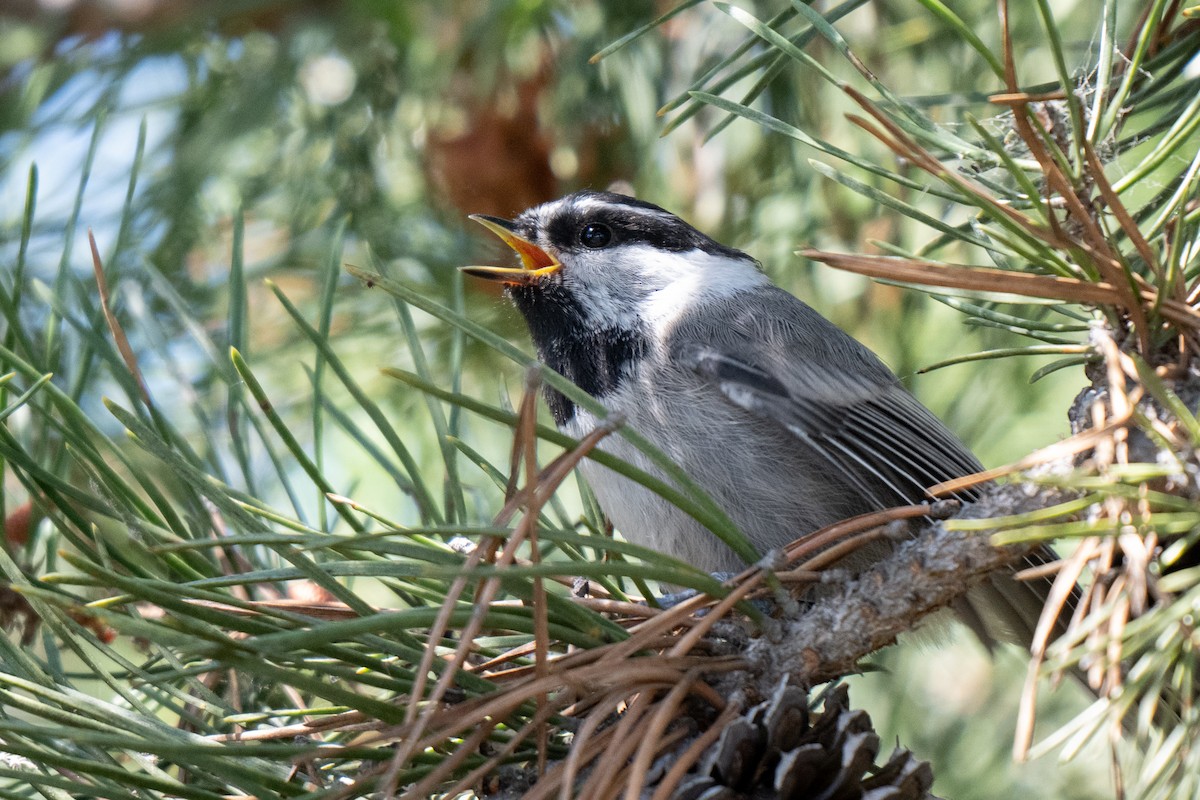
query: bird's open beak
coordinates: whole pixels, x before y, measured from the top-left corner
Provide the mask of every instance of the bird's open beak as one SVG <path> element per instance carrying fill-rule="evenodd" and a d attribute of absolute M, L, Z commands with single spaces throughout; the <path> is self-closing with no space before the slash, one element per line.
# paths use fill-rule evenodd
<path fill-rule="evenodd" d="M 562 268 L 562 264 L 540 247 L 516 233 L 512 222 L 496 217 L 485 215 L 470 215 L 470 219 L 479 223 L 494 233 L 518 254 L 522 263 L 522 267 L 476 266 L 461 267 L 463 272 L 470 275 L 511 285 L 529 285 L 535 283 L 542 277 L 553 274 Z"/>

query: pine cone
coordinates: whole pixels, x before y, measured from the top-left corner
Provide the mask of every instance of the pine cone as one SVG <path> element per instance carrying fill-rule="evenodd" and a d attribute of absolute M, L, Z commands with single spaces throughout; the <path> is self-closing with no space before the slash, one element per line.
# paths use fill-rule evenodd
<path fill-rule="evenodd" d="M 782 683 L 770 699 L 752 708 L 727 727 L 702 760 L 696 773 L 686 778 L 673 795 L 674 800 L 761 800 L 780 798 L 804 798 L 810 800 L 920 800 L 931 797 L 932 772 L 928 763 L 916 759 L 908 750 L 898 748 L 883 766 L 874 766 L 880 743 L 866 712 L 849 710 L 847 687 L 839 685 L 827 695 L 822 712 L 811 720 L 806 692 Z"/>

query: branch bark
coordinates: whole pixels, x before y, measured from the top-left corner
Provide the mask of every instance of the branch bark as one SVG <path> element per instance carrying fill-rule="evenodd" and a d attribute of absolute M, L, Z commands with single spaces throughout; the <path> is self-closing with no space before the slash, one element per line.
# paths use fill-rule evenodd
<path fill-rule="evenodd" d="M 894 642 L 899 635 L 913 629 L 927 617 L 953 604 L 994 573 L 1014 570 L 1037 546 L 1033 544 L 999 547 L 991 545 L 989 532 L 948 531 L 942 523 L 930 523 L 911 540 L 898 544 L 894 553 L 863 573 L 832 589 L 793 617 L 782 620 L 772 634 L 753 639 L 745 653 L 755 694 L 766 697 L 784 675 L 799 685 L 809 686 L 856 672 L 861 659 Z M 979 501 L 966 508 L 958 518 L 985 518 L 1030 512 L 1063 501 L 1067 496 L 1058 489 L 1025 485 L 991 485 Z"/>

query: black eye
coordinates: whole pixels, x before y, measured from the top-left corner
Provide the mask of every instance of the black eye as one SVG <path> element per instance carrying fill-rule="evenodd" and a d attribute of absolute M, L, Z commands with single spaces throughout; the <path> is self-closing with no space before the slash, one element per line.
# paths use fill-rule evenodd
<path fill-rule="evenodd" d="M 613 236 L 612 231 L 608 226 L 598 223 L 589 223 L 582 227 L 579 232 L 578 239 L 580 244 L 589 249 L 599 249 L 608 245 L 611 241 Z"/>

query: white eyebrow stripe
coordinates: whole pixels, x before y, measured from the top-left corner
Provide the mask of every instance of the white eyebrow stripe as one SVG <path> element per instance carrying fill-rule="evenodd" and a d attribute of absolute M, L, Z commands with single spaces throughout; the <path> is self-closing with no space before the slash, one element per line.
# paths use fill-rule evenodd
<path fill-rule="evenodd" d="M 673 214 L 664 210 L 647 208 L 639 206 L 592 197 L 585 197 L 574 200 L 573 207 L 578 210 L 585 213 L 598 208 L 619 208 L 623 211 L 659 219 L 676 218 Z"/>
<path fill-rule="evenodd" d="M 615 210 L 628 215 L 637 215 L 656 222 L 676 222 L 686 225 L 684 221 L 667 210 L 632 205 L 604 198 L 587 196 L 581 197 L 570 196 L 548 202 L 523 213 L 518 219 L 531 215 L 535 221 L 536 239 L 548 240 L 550 224 L 561 215 L 572 213 L 584 217 L 595 210 Z"/>

